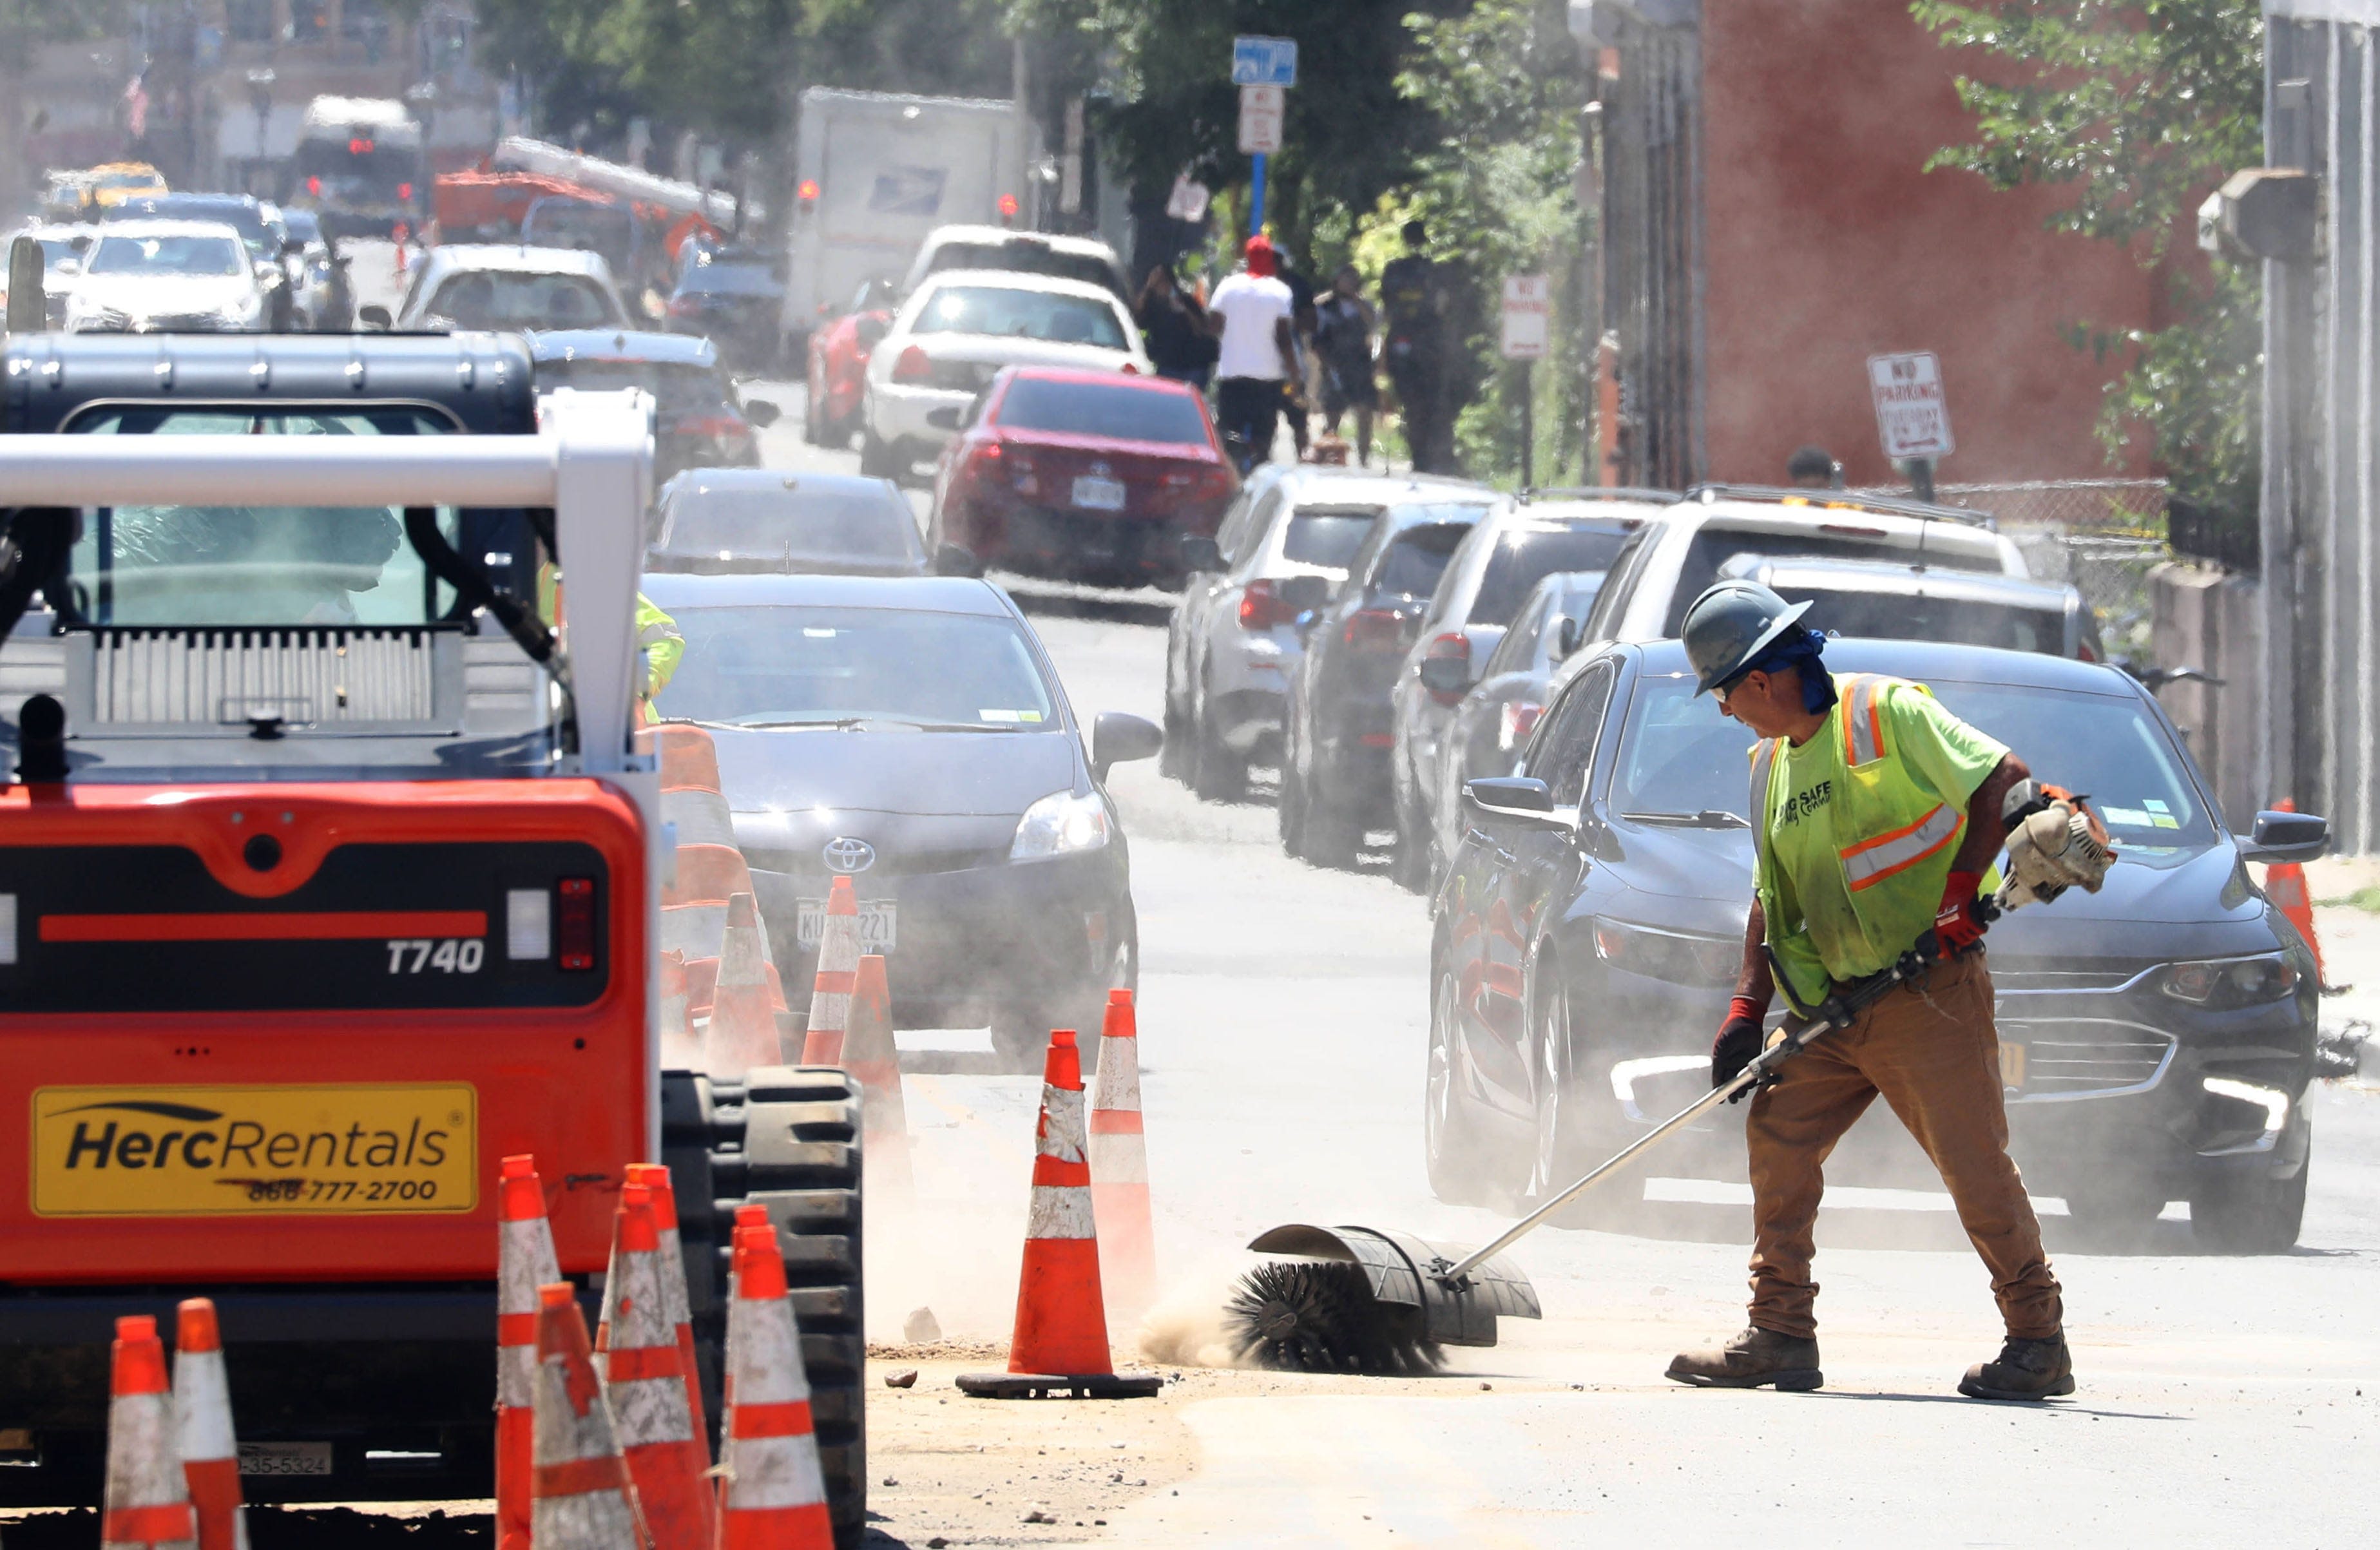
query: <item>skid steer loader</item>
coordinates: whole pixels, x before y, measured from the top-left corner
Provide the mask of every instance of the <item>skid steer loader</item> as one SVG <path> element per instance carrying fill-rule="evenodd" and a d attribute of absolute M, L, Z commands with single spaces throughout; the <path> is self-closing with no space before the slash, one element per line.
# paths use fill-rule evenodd
<path fill-rule="evenodd" d="M 839 1539 L 856 1544 L 865 1516 L 857 1095 L 839 1071 L 762 1068 L 735 1084 L 658 1068 L 656 905 L 674 846 L 659 820 L 658 779 L 632 725 L 641 664 L 632 625 L 650 463 L 650 406 L 639 394 L 552 394 L 541 411 L 519 341 L 466 333 L 438 337 L 13 335 L 0 368 L 0 1503 L 91 1505 L 100 1494 L 112 1321 L 206 1294 L 219 1308 L 250 1501 L 485 1496 L 492 1475 L 498 1159 L 536 1154 L 564 1272 L 594 1298 L 625 1167 L 658 1156 L 673 1169 L 711 1423 L 716 1426 L 729 1229 L 737 1205 L 764 1202 L 782 1229 Z M 563 615 L 550 631 L 535 606 L 540 565 L 567 576 Z"/>

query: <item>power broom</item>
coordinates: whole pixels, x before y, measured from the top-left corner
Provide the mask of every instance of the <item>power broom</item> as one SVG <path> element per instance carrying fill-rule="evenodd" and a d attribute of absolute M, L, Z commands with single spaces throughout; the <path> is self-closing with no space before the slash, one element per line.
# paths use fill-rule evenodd
<path fill-rule="evenodd" d="M 1444 1346 L 1493 1347 L 1500 1316 L 1540 1318 L 1539 1300 L 1527 1278 L 1500 1254 L 1554 1213 L 1715 1108 L 1775 1079 L 1778 1069 L 1820 1036 L 1848 1025 L 1860 1012 L 1897 987 L 1916 981 L 1945 955 L 1930 930 L 1889 967 L 1839 989 L 1805 1014 L 1797 1008 L 1744 1069 L 1553 1195 L 1488 1244 L 1465 1255 L 1403 1233 L 1357 1226 L 1283 1225 L 1251 1241 L 1250 1250 L 1278 1255 L 1242 1277 L 1224 1310 L 1227 1338 L 1238 1360 L 1277 1369 L 1390 1375 L 1433 1372 L 1442 1363 Z M 1995 899 L 1977 905 L 1985 923 L 2025 904 L 2052 901 L 2072 884 L 2096 893 L 2114 857 L 2106 831 L 2080 797 L 2026 780 L 2006 798 L 2010 870 Z"/>

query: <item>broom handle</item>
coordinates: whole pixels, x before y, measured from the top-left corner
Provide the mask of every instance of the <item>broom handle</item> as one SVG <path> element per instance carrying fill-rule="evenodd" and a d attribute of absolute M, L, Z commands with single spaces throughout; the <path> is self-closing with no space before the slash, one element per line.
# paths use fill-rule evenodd
<path fill-rule="evenodd" d="M 1819 1015 L 1801 1024 L 1788 1023 L 1781 1030 L 1783 1037 L 1762 1051 L 1742 1072 L 1639 1138 L 1517 1222 L 1491 1242 L 1444 1269 L 1431 1271 L 1433 1278 L 1449 1287 L 1457 1286 L 1465 1276 L 1525 1235 L 1551 1214 L 1586 1190 L 1615 1173 L 1637 1156 L 1718 1105 L 1766 1078 L 1774 1069 L 1818 1037 L 1843 1025 L 1851 1017 L 1894 987 L 1920 976 L 1940 955 L 1929 931 L 1918 945 L 1888 967 L 1824 1003 Z"/>

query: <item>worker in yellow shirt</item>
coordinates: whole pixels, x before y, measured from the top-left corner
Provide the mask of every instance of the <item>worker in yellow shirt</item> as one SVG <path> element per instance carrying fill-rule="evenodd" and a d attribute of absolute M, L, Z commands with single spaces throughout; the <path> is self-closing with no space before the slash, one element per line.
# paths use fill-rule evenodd
<path fill-rule="evenodd" d="M 637 643 L 647 658 L 647 682 L 638 696 L 639 708 L 647 708 L 669 683 L 684 655 L 685 640 L 673 618 L 639 592 L 637 598 Z M 551 630 L 558 620 L 561 591 L 558 568 L 550 561 L 539 567 L 539 617 Z"/>

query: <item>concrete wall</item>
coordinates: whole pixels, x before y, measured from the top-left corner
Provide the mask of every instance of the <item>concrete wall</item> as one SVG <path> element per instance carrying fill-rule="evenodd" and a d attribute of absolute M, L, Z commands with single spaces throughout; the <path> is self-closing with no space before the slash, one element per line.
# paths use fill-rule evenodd
<path fill-rule="evenodd" d="M 2266 792 L 2259 785 L 2259 745 L 2262 716 L 2263 601 L 2257 579 L 2179 562 L 2161 565 L 2151 573 L 2153 662 L 2162 668 L 2192 667 L 2225 681 L 2220 684 L 2180 683 L 2167 685 L 2158 696 L 2186 739 L 2204 775 L 2214 783 L 2228 824 L 2244 833 L 2258 812 L 2284 793 Z"/>
<path fill-rule="evenodd" d="M 1929 348 L 1940 354 L 1958 450 L 1942 477 L 1966 482 L 2109 475 L 2093 430 L 2107 370 L 2061 339 L 2059 325 L 2078 321 L 2108 329 L 2148 323 L 2159 283 L 2114 245 L 2042 229 L 2060 196 L 2027 190 L 1997 193 L 1973 175 L 1922 170 L 1937 148 L 1971 138 L 1972 121 L 1953 93 L 1954 74 L 1986 69 L 1990 61 L 1946 51 L 1909 16 L 1908 0 L 1702 0 L 1706 357 L 1704 386 L 1710 478 L 1781 483 L 1790 453 L 1815 441 L 1842 459 L 1852 485 L 1893 482 L 1878 444 L 1864 363 L 1871 354 Z"/>

